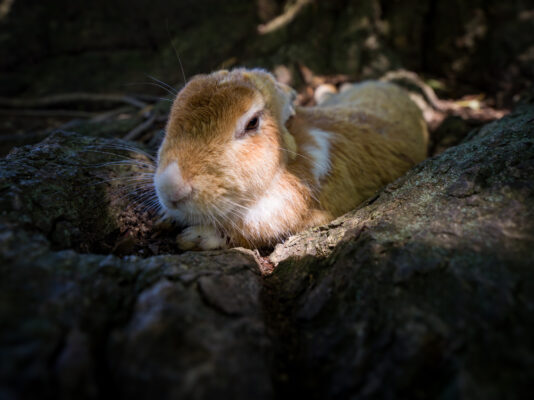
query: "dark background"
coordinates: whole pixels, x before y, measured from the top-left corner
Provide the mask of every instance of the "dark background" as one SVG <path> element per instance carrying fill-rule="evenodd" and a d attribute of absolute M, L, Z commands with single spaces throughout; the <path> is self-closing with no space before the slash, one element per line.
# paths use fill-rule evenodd
<path fill-rule="evenodd" d="M 495 97 L 499 105 L 506 104 L 534 78 L 534 9 L 531 1 L 463 0 L 357 0 L 312 1 L 301 10 L 293 21 L 268 34 L 258 34 L 258 26 L 283 13 L 289 2 L 281 0 L 229 1 L 191 0 L 174 1 L 152 0 L 95 0 L 88 2 L 61 0 L 14 0 L 6 14 L 6 0 L 0 23 L 0 95 L 33 97 L 52 93 L 79 91 L 107 91 L 136 92 L 150 90 L 146 87 L 129 85 L 146 79 L 146 73 L 172 84 L 181 84 L 181 74 L 171 41 L 179 52 L 187 77 L 219 68 L 240 65 L 270 68 L 284 64 L 292 70 L 303 64 L 316 74 L 347 74 L 353 80 L 376 77 L 389 70 L 401 67 L 445 81 L 444 89 L 454 95 L 479 91 Z M 294 84 L 300 85 L 297 75 Z"/>

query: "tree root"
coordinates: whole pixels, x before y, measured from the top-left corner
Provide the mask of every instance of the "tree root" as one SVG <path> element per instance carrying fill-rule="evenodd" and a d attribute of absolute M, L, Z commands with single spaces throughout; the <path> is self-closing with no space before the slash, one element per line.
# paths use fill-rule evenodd
<path fill-rule="evenodd" d="M 52 95 L 34 99 L 15 99 L 0 97 L 0 106 L 12 108 L 27 108 L 46 107 L 69 103 L 82 103 L 86 102 L 97 103 L 124 103 L 139 108 L 143 108 L 147 106 L 147 103 L 136 97 L 120 94 L 103 94 L 85 93 L 81 92 L 79 93 L 71 93 Z"/>

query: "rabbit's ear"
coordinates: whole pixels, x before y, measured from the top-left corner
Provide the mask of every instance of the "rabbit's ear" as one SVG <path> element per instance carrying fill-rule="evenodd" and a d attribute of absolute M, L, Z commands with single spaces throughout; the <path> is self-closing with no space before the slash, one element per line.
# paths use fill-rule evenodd
<path fill-rule="evenodd" d="M 297 95 L 296 91 L 287 85 L 279 82 L 271 75 L 270 75 L 276 89 L 275 101 L 278 105 L 279 109 L 281 126 L 280 131 L 285 148 L 287 151 L 285 155 L 289 160 L 294 160 L 297 153 L 297 145 L 295 139 L 284 124 L 295 114 L 294 101 Z"/>
<path fill-rule="evenodd" d="M 268 103 L 275 109 L 279 119 L 280 125 L 280 133 L 284 146 L 287 151 L 284 155 L 285 159 L 294 160 L 297 153 L 297 144 L 294 138 L 285 125 L 289 118 L 295 114 L 295 109 L 293 103 L 296 98 L 296 92 L 288 85 L 278 82 L 272 74 L 262 69 L 255 69 L 251 70 L 241 70 L 244 77 L 252 81 L 255 85 L 263 94 Z"/>
<path fill-rule="evenodd" d="M 289 86 L 285 84 L 279 82 L 275 82 L 275 87 L 276 85 L 277 90 L 280 94 L 281 104 L 281 115 L 282 123 L 285 124 L 289 118 L 295 114 L 294 101 L 297 95 L 296 91 Z"/>
<path fill-rule="evenodd" d="M 229 71 L 225 69 L 221 69 L 223 70 L 219 70 L 213 73 L 216 77 L 224 77 L 229 75 Z"/>
<path fill-rule="evenodd" d="M 284 155 L 287 159 L 292 161 L 295 160 L 297 153 L 298 148 L 297 145 L 296 141 L 294 137 L 284 125 L 281 130 L 281 133 L 284 146 L 285 150 L 286 150 Z"/>
<path fill-rule="evenodd" d="M 288 85 L 278 82 L 272 74 L 262 69 L 257 69 L 247 70 L 244 69 L 240 70 L 245 78 L 251 80 L 258 89 L 262 92 L 264 96 L 274 107 L 279 114 L 281 124 L 285 124 L 289 118 L 295 114 L 295 111 L 293 103 L 296 98 L 296 92 Z"/>

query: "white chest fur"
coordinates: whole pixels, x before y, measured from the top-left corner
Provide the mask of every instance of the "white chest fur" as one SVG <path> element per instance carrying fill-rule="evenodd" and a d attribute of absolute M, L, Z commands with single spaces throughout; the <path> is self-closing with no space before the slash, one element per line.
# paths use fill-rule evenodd
<path fill-rule="evenodd" d="M 301 200 L 297 192 L 290 186 L 285 183 L 282 177 L 278 176 L 273 182 L 263 196 L 260 197 L 248 210 L 245 216 L 244 221 L 247 230 L 258 236 L 263 235 L 268 231 L 275 236 L 287 233 L 288 223 L 294 219 L 297 213 L 298 206 Z"/>
<path fill-rule="evenodd" d="M 302 151 L 306 152 L 308 156 L 312 159 L 313 163 L 312 172 L 317 185 L 319 184 L 321 179 L 327 175 L 330 170 L 331 165 L 330 156 L 330 147 L 331 133 L 317 129 L 310 129 L 309 133 L 313 140 L 312 142 L 303 146 Z"/>
<path fill-rule="evenodd" d="M 300 215 L 305 207 L 306 199 L 309 193 L 296 187 L 289 179 L 282 174 L 276 177 L 265 192 L 247 211 L 243 220 L 246 230 L 254 236 L 260 237 L 269 232 L 269 236 L 274 238 L 286 236 L 289 230 L 294 226 L 294 222 L 299 220 Z M 299 150 L 306 155 L 304 156 L 312 161 L 312 174 L 316 184 L 320 184 L 321 179 L 329 173 L 331 167 L 330 154 L 330 147 L 331 133 L 317 129 L 310 130 L 311 140 Z"/>

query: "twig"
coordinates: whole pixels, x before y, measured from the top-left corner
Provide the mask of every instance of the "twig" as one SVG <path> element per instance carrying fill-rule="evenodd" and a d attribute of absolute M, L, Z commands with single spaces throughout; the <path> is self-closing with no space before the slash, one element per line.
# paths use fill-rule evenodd
<path fill-rule="evenodd" d="M 151 103 L 155 103 L 158 102 L 162 100 L 172 100 L 170 99 L 166 99 L 159 96 L 144 94 L 137 94 L 129 96 L 134 98 L 145 102 Z"/>
<path fill-rule="evenodd" d="M 290 23 L 298 14 L 305 5 L 309 4 L 313 0 L 296 0 L 295 3 L 288 7 L 284 13 L 276 17 L 270 21 L 264 24 L 258 26 L 258 32 L 262 35 L 272 32 Z"/>
<path fill-rule="evenodd" d="M 148 104 L 131 96 L 119 94 L 103 94 L 81 93 L 68 93 L 66 94 L 53 95 L 34 99 L 15 99 L 0 97 L 0 106 L 15 108 L 23 108 L 44 107 L 68 103 L 93 102 L 125 103 L 140 108 L 144 108 Z"/>
<path fill-rule="evenodd" d="M 90 120 L 90 122 L 100 122 L 105 121 L 119 114 L 131 111 L 131 107 L 127 106 L 125 106 L 110 111 L 108 112 L 100 113 Z"/>
<path fill-rule="evenodd" d="M 156 113 L 152 113 L 148 119 L 136 127 L 126 134 L 123 138 L 125 140 L 132 140 L 136 138 L 142 133 L 146 130 L 150 128 L 156 120 Z"/>
<path fill-rule="evenodd" d="M 411 83 L 419 88 L 423 93 L 431 107 L 438 111 L 443 111 L 447 108 L 443 101 L 439 99 L 432 88 L 424 82 L 419 77 L 416 73 L 401 69 L 386 73 L 380 80 L 383 81 L 400 81 L 404 80 Z"/>
<path fill-rule="evenodd" d="M 100 114 L 93 112 L 80 111 L 72 110 L 47 110 L 25 109 L 18 110 L 12 109 L 0 109 L 0 115 L 5 116 L 13 116 L 18 117 L 23 116 L 32 117 L 65 118 L 91 118 Z"/>

